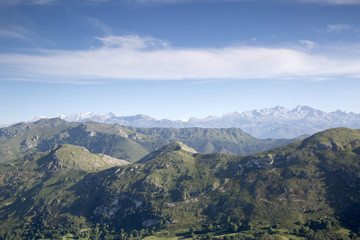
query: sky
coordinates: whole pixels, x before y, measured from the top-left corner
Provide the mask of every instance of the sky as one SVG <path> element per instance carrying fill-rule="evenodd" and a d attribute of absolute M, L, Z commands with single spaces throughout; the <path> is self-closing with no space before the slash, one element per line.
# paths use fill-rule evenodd
<path fill-rule="evenodd" d="M 144 114 L 160 119 L 178 119 L 185 120 L 191 117 L 203 118 L 210 115 L 221 116 L 226 113 L 283 106 L 291 109 L 299 105 L 306 105 L 328 112 L 339 110 L 360 113 L 360 0 L 156 0 L 0 0 L 0 107 L 0 123 L 11 123 L 30 120 L 35 117 L 86 112 L 101 114 L 112 112 L 120 116 Z"/>

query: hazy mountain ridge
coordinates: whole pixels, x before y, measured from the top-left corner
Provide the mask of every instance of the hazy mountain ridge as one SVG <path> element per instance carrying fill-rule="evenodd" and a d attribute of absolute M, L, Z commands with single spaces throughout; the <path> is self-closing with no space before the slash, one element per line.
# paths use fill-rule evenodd
<path fill-rule="evenodd" d="M 200 154 L 183 144 L 176 142 L 167 145 L 148 155 L 138 163 L 115 167 L 95 172 L 90 172 L 58 168 L 61 174 L 54 174 L 45 167 L 58 161 L 51 152 L 57 152 L 56 148 L 48 153 L 36 153 L 14 161 L 0 163 L 0 211 L 1 215 L 0 228 L 1 237 L 17 232 L 23 236 L 32 237 L 47 233 L 49 238 L 69 232 L 89 231 L 88 236 L 100 234 L 101 238 L 113 234 L 119 239 L 128 239 L 129 233 L 138 235 L 141 230 L 143 234 L 163 236 L 161 231 L 175 231 L 182 229 L 181 234 L 192 234 L 204 236 L 200 239 L 210 239 L 204 233 L 217 235 L 236 234 L 243 237 L 255 236 L 247 239 L 268 239 L 269 235 L 273 235 L 270 239 L 279 239 L 280 235 L 285 234 L 287 239 L 349 239 L 349 231 L 357 232 L 360 226 L 358 220 L 360 216 L 360 179 L 358 173 L 360 169 L 360 130 L 337 128 L 318 133 L 302 141 L 265 152 L 247 156 L 235 156 L 219 154 Z M 84 166 L 84 161 L 78 162 L 72 155 L 74 147 L 82 153 L 88 154 L 80 147 L 67 145 L 61 155 L 62 162 L 72 158 L 78 166 Z M 122 233 L 121 227 L 127 232 L 126 238 Z M 20 230 L 16 230 L 16 226 L 21 226 Z"/>
<path fill-rule="evenodd" d="M 305 134 L 312 134 L 329 128 L 340 127 L 346 127 L 355 129 L 360 127 L 360 114 L 350 113 L 344 112 L 339 110 L 334 112 L 325 112 L 306 106 L 298 106 L 291 110 L 280 106 L 258 110 L 246 111 L 242 113 L 235 112 L 226 114 L 221 117 L 211 116 L 203 119 L 195 118 L 191 118 L 187 121 L 173 120 L 164 119 L 160 120 L 145 115 L 125 116 L 117 116 L 113 113 L 109 113 L 102 116 L 91 113 L 74 114 L 67 116 L 61 115 L 60 117 L 70 122 L 74 121 L 79 122 L 94 121 L 112 124 L 116 123 L 122 125 L 138 127 L 161 127 L 184 128 L 194 127 L 215 128 L 228 128 L 235 127 L 243 130 L 256 137 L 263 138 L 293 138 Z"/>
<path fill-rule="evenodd" d="M 207 153 L 219 152 L 233 154 L 248 154 L 262 151 L 287 144 L 299 139 L 266 139 L 264 140 L 253 137 L 240 129 L 232 128 L 227 129 L 187 128 L 139 128 L 93 122 L 68 122 L 59 118 L 52 119 L 41 119 L 35 122 L 25 123 L 21 123 L 8 127 L 0 129 L 0 161 L 4 161 L 17 158 L 27 154 L 39 151 L 46 151 L 53 148 L 56 144 L 70 144 L 84 147 L 93 153 L 103 153 L 116 158 L 133 162 L 138 160 L 147 154 L 170 142 L 177 141 L 183 142 L 193 148 L 198 152 Z"/>

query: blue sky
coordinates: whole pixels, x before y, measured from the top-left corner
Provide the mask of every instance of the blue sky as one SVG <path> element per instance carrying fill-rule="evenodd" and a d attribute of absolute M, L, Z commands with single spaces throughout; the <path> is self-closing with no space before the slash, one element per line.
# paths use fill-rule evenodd
<path fill-rule="evenodd" d="M 228 112 L 265 108 L 279 105 L 292 108 L 298 105 L 307 105 L 326 111 L 341 110 L 360 113 L 360 0 L 290 0 L 286 1 L 264 0 L 253 1 L 239 0 L 226 1 L 216 0 L 121 0 L 64 1 L 56 0 L 0 0 L 0 112 L 0 122 L 7 123 L 28 120 L 38 115 L 52 116 L 82 112 L 93 112 L 101 114 L 112 111 L 119 115 L 147 114 L 156 118 L 183 119 L 213 115 L 220 116 Z"/>

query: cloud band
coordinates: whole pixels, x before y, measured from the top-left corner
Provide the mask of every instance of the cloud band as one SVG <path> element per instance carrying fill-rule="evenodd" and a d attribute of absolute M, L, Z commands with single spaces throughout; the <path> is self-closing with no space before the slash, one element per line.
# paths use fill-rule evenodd
<path fill-rule="evenodd" d="M 57 81 L 61 79 L 72 82 L 93 81 L 104 81 L 116 79 L 123 80 L 135 79 L 164 80 L 199 79 L 264 79 L 331 78 L 336 76 L 343 75 L 356 78 L 360 76 L 360 60 L 352 58 L 346 59 L 336 59 L 322 55 L 313 54 L 296 49 L 282 48 L 249 47 L 239 46 L 215 49 L 197 49 L 193 48 L 181 49 L 171 47 L 164 41 L 152 38 L 130 35 L 132 36 L 111 36 L 107 38 L 98 38 L 104 43 L 102 47 L 85 51 L 47 51 L 34 55 L 12 54 L 1 54 L 0 59 L 0 69 L 4 79 L 12 80 L 21 79 L 35 79 L 49 81 Z"/>

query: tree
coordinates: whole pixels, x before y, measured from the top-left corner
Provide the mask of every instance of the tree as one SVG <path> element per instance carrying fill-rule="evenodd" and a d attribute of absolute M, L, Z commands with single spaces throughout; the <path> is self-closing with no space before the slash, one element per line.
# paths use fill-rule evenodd
<path fill-rule="evenodd" d="M 213 225 L 212 224 L 208 225 L 208 229 L 207 227 L 208 231 L 212 232 L 214 229 Z"/>
<path fill-rule="evenodd" d="M 235 223 L 231 223 L 231 230 L 234 232 L 238 232 L 239 228 L 237 224 Z"/>

